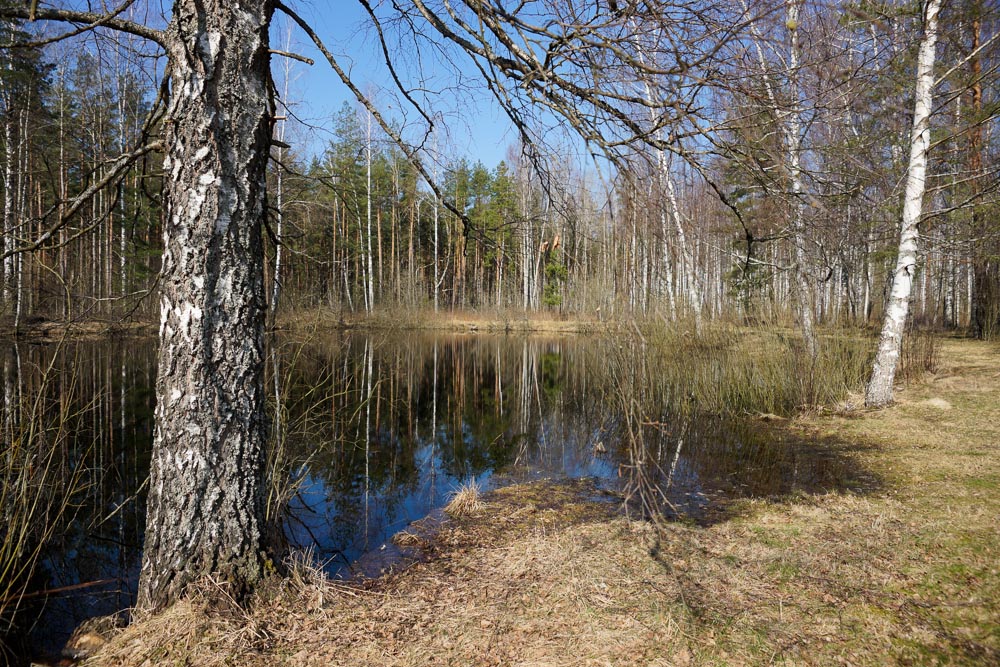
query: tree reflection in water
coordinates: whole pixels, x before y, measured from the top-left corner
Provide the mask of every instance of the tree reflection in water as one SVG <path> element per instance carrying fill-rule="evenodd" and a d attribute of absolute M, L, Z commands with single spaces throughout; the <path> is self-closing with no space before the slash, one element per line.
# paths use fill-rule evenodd
<path fill-rule="evenodd" d="M 559 338 L 414 334 L 384 335 L 345 333 L 307 342 L 277 340 L 269 367 L 275 402 L 276 452 L 271 465 L 281 483 L 272 486 L 272 510 L 283 512 L 285 537 L 292 548 L 312 548 L 332 575 L 347 576 L 360 569 L 370 573 L 385 561 L 370 559 L 351 565 L 367 553 L 379 553 L 394 533 L 445 504 L 451 491 L 471 478 L 488 487 L 540 477 L 592 477 L 653 509 L 680 513 L 704 522 L 718 519 L 726 498 L 745 495 L 770 496 L 853 484 L 849 466 L 823 450 L 786 442 L 754 421 L 700 411 L 681 388 L 688 374 L 707 371 L 662 364 L 613 340 L 582 337 Z M 34 598 L 35 640 L 54 647 L 80 620 L 125 608 L 132 602 L 143 533 L 143 491 L 148 469 L 155 372 L 154 346 L 145 339 L 110 342 L 79 342 L 59 347 L 41 346 L 4 351 L 4 430 L 9 434 L 15 413 L 12 396 L 35 397 L 51 420 L 61 419 L 67 427 L 60 459 L 67 470 L 84 471 L 88 481 L 48 547 L 31 587 L 38 591 L 108 580 L 70 593 Z M 54 374 L 43 384 L 38 375 L 51 365 Z"/>

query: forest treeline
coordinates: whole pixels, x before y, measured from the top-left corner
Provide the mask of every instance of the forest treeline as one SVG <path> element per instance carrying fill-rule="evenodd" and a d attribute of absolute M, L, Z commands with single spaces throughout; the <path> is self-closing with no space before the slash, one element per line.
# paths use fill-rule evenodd
<path fill-rule="evenodd" d="M 664 129 L 642 102 L 661 89 L 647 84 L 619 105 L 668 150 L 633 145 L 616 150 L 614 164 L 543 153 L 545 145 L 513 145 L 501 164 L 484 164 L 471 155 L 438 160 L 432 170 L 443 202 L 365 108 L 346 105 L 328 121 L 325 144 L 295 143 L 304 131 L 294 126 L 272 149 L 267 243 L 269 296 L 283 307 L 327 307 L 365 313 L 392 307 L 542 311 L 585 316 L 732 317 L 768 322 L 792 314 L 795 290 L 803 289 L 816 321 L 875 323 L 892 280 L 912 123 L 915 62 L 922 20 L 920 2 L 803 3 L 793 19 L 784 11 L 764 11 L 734 32 L 713 54 L 713 78 L 701 81 L 677 112 L 682 121 Z M 135 149 L 157 135 L 157 60 L 98 30 L 70 45 L 0 50 L 0 78 L 3 322 L 22 325 L 38 318 L 157 317 L 155 291 L 162 247 L 161 156 L 152 150 L 135 156 Z M 1000 208 L 997 204 L 998 149 L 997 8 L 984 0 L 962 0 L 942 10 L 929 168 L 911 316 L 935 326 L 968 327 L 983 338 L 1000 334 Z M 5 42 L 37 39 L 30 22 L 7 20 L 0 27 Z"/>

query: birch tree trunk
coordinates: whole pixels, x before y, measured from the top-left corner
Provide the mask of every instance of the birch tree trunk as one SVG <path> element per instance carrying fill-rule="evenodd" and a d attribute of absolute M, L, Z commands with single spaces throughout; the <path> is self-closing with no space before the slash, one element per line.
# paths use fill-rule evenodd
<path fill-rule="evenodd" d="M 28 163 L 28 126 L 27 121 L 30 102 L 26 99 L 19 113 L 17 148 L 17 156 L 18 170 L 16 196 L 18 204 L 17 229 L 31 229 L 28 220 L 28 197 L 27 176 L 29 172 Z M 14 256 L 15 264 L 15 272 L 14 297 L 15 303 L 14 326 L 15 330 L 19 330 L 22 315 L 25 306 L 24 279 L 24 253 L 20 253 Z"/>
<path fill-rule="evenodd" d="M 58 177 L 59 198 L 58 213 L 60 220 L 65 216 L 65 202 L 67 198 L 67 178 L 66 143 L 65 129 L 66 125 L 66 86 L 65 81 L 66 65 L 63 63 L 58 66 L 59 77 L 58 100 L 59 108 L 58 131 L 58 154 L 59 158 Z M 69 277 L 69 268 L 68 255 L 65 245 L 65 230 L 60 228 L 58 253 L 59 261 L 59 274 L 62 278 L 63 296 L 62 316 L 66 321 L 70 319 L 72 311 L 72 295 L 65 282 Z"/>
<path fill-rule="evenodd" d="M 657 162 L 657 184 L 660 197 L 666 196 L 670 206 L 670 213 L 673 221 L 685 276 L 686 287 L 684 293 L 694 320 L 696 335 L 702 332 L 702 297 L 695 269 L 695 262 L 688 244 L 672 174 L 665 151 L 661 148 L 656 150 Z M 670 272 L 667 234 L 666 211 L 661 201 L 660 212 L 664 251 L 664 268 Z M 654 98 L 653 90 L 648 80 L 643 81 L 645 96 L 650 105 L 650 120 L 655 123 Z M 672 290 L 672 276 L 667 273 L 671 291 L 669 295 L 671 314 L 676 312 Z M 664 140 L 662 129 L 657 129 L 654 134 L 659 142 Z M 639 57 L 641 62 L 646 63 L 645 53 L 640 48 Z"/>
<path fill-rule="evenodd" d="M 697 274 L 695 268 L 695 259 L 688 244 L 673 179 L 669 166 L 665 160 L 664 153 L 661 149 L 658 153 L 658 176 L 666 187 L 666 192 L 670 206 L 671 215 L 674 222 L 678 245 L 681 253 L 687 286 L 685 293 L 694 321 L 696 333 L 700 334 L 703 328 L 702 321 L 702 297 Z"/>
<path fill-rule="evenodd" d="M 272 286 L 268 309 L 269 327 L 273 328 L 276 324 L 277 313 L 282 287 L 282 259 L 284 242 L 283 231 L 284 213 L 283 186 L 285 133 L 287 125 L 285 118 L 275 119 L 277 138 L 279 142 L 277 146 L 277 158 L 278 166 L 276 170 L 275 187 L 275 248 Z M 283 89 L 280 100 L 284 107 L 286 113 L 282 115 L 287 117 L 289 104 L 288 96 L 291 76 L 291 60 L 286 58 L 284 62 L 283 81 Z M 289 27 L 289 33 L 286 38 L 285 50 L 291 50 L 291 36 Z M 277 358 L 274 362 L 275 372 L 275 380 L 277 383 Z"/>
<path fill-rule="evenodd" d="M 787 64 L 788 94 L 791 99 L 791 109 L 782 109 L 764 54 L 764 38 L 756 24 L 750 23 L 750 30 L 767 97 L 775 116 L 779 120 L 781 132 L 785 142 L 785 167 L 787 171 L 793 250 L 793 265 L 790 285 L 795 301 L 796 315 L 803 334 L 804 344 L 810 357 L 816 357 L 817 347 L 813 320 L 812 293 L 806 268 L 804 207 L 802 201 L 804 190 L 801 164 L 802 146 L 801 95 L 799 79 L 800 53 L 799 36 L 800 6 L 801 0 L 786 0 L 786 25 L 789 37 L 789 48 Z M 748 0 L 742 0 L 743 11 L 749 11 Z"/>
<path fill-rule="evenodd" d="M 127 99 L 131 92 L 131 87 L 129 83 L 127 66 L 123 61 L 121 45 L 116 50 L 115 83 L 115 94 L 117 98 L 118 149 L 120 154 L 124 154 L 127 149 L 127 132 L 126 127 L 128 112 Z M 119 289 L 118 294 L 122 299 L 124 308 L 124 301 L 127 291 L 127 280 L 126 257 L 127 248 L 128 216 L 125 193 L 125 180 L 123 177 L 116 186 L 116 195 L 120 220 L 119 256 L 118 260 L 119 278 Z"/>
<path fill-rule="evenodd" d="M 165 36 L 172 93 L 165 127 L 165 206 L 159 364 L 156 392 L 157 402 L 145 541 L 137 604 L 140 612 L 153 612 L 176 600 L 190 583 L 207 574 L 229 585 L 232 595 L 243 596 L 264 576 L 263 450 L 267 431 L 263 382 L 265 297 L 261 232 L 266 200 L 265 169 L 268 156 L 272 102 L 269 92 L 268 29 L 272 10 L 268 1 L 177 0 Z"/>
<path fill-rule="evenodd" d="M 805 212 L 802 198 L 804 191 L 801 166 L 802 146 L 799 70 L 800 47 L 799 42 L 800 0 L 788 0 L 786 25 L 790 38 L 788 71 L 792 108 L 788 113 L 787 132 L 788 167 L 791 190 L 792 223 L 794 250 L 794 281 L 799 320 L 807 353 L 814 360 L 817 354 L 817 346 L 813 316 L 813 295 L 807 271 L 807 261 L 805 249 Z"/>
<path fill-rule="evenodd" d="M 918 225 L 921 216 L 930 141 L 930 122 L 934 76 L 935 49 L 937 36 L 937 18 L 942 0 L 927 0 L 924 11 L 924 34 L 919 48 L 917 68 L 914 117 L 911 138 L 911 151 L 908 165 L 898 255 L 891 290 L 885 312 L 878 351 L 866 392 L 866 406 L 879 407 L 890 404 L 893 399 L 893 382 L 900 358 L 904 325 L 908 316 L 909 300 L 917 264 L 917 253 L 919 236 Z"/>
<path fill-rule="evenodd" d="M 433 286 L 433 301 L 435 314 L 439 311 L 439 294 L 441 282 L 439 267 L 439 213 L 440 197 L 434 192 L 433 211 L 433 267 L 434 271 Z M 437 162 L 435 162 L 434 173 L 435 181 L 438 177 Z M 435 155 L 437 152 L 436 136 L 434 145 Z"/>
<path fill-rule="evenodd" d="M 15 169 L 14 124 L 14 114 L 11 108 L 11 94 L 4 88 L 0 93 L 3 97 L 3 108 L 7 111 L 4 123 L 4 143 L 3 147 L 4 161 L 4 183 L 3 187 L 4 201 L 2 229 L 0 231 L 0 254 L 4 254 L 15 247 L 14 211 Z M 4 306 L 13 312 L 15 296 L 14 285 L 15 263 L 15 255 L 4 256 L 0 282 L 2 282 L 3 300 Z"/>
<path fill-rule="evenodd" d="M 367 272 L 366 291 L 365 295 L 367 311 L 370 315 L 374 309 L 374 278 L 372 250 L 372 179 L 371 175 L 372 163 L 372 154 L 371 113 L 367 111 L 366 116 L 366 246 L 366 268 Z"/>

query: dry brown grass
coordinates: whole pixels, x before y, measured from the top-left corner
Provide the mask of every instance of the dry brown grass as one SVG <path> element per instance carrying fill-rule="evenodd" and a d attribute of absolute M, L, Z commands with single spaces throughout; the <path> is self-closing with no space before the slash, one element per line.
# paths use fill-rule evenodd
<path fill-rule="evenodd" d="M 881 412 L 812 413 L 779 426 L 826 441 L 875 442 L 879 447 L 854 449 L 858 462 L 889 481 L 878 494 L 831 494 L 799 497 L 779 503 L 746 500 L 737 518 L 705 528 L 676 523 L 657 528 L 618 516 L 615 504 L 595 501 L 596 491 L 583 482 L 512 487 L 484 495 L 482 511 L 443 523 L 431 539 L 419 539 L 423 558 L 409 567 L 374 581 L 348 585 L 332 583 L 311 574 L 277 580 L 248 612 L 211 610 L 197 597 L 121 634 L 99 655 L 96 665 L 688 665 L 1000 665 L 1000 541 L 997 519 L 1000 514 L 1000 373 L 996 346 L 949 340 L 942 345 L 938 372 L 902 391 L 898 405 Z"/>
<path fill-rule="evenodd" d="M 124 335 L 145 336 L 155 335 L 157 324 L 148 321 L 87 319 L 86 320 L 66 322 L 55 320 L 45 320 L 23 324 L 16 333 L 9 323 L 0 323 L 0 337 L 16 337 L 35 343 L 52 343 L 68 340 L 85 340 L 104 339 L 112 335 L 120 336 Z"/>
<path fill-rule="evenodd" d="M 524 312 L 443 310 L 435 314 L 432 310 L 394 308 L 369 314 L 337 310 L 309 309 L 282 312 L 279 327 L 297 332 L 336 329 L 387 330 L 422 330 L 470 333 L 503 332 L 565 334 L 604 332 L 607 325 L 589 317 L 561 316 L 555 313 Z"/>
<path fill-rule="evenodd" d="M 453 492 L 449 501 L 444 510 L 449 516 L 456 517 L 466 516 L 474 514 L 483 508 L 482 493 L 479 483 L 474 479 L 470 479 Z"/>

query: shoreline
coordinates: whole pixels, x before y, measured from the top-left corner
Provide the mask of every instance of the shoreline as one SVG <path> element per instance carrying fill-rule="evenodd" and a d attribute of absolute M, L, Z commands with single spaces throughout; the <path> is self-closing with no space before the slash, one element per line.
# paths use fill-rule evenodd
<path fill-rule="evenodd" d="M 143 336 L 156 335 L 157 325 L 151 321 L 111 320 L 89 319 L 77 321 L 41 320 L 22 325 L 16 330 L 11 326 L 0 326 L 0 340 L 51 343 L 67 340 L 89 340 L 116 335 Z"/>
<path fill-rule="evenodd" d="M 321 330 L 338 331 L 440 331 L 460 333 L 512 333 L 589 334 L 607 332 L 617 324 L 585 318 L 539 316 L 501 317 L 471 312 L 442 313 L 438 314 L 407 311 L 396 315 L 380 312 L 371 315 L 320 310 L 309 310 L 282 315 L 268 334 L 284 332 L 299 333 Z M 23 324 L 16 330 L 10 325 L 0 326 L 0 340 L 43 342 L 57 342 L 64 339 L 84 340 L 116 335 L 155 336 L 158 328 L 156 321 L 90 319 L 78 321 L 38 320 Z"/>
<path fill-rule="evenodd" d="M 447 331 L 461 333 L 536 333 L 579 334 L 598 333 L 609 330 L 615 324 L 592 319 L 536 313 L 500 314 L 488 311 L 480 313 L 473 311 L 451 311 L 435 313 L 431 311 L 401 311 L 393 313 L 380 311 L 371 314 L 342 312 L 317 309 L 289 313 L 279 317 L 276 329 L 284 331 L 296 331 L 324 329 L 336 330 L 407 331 Z"/>
<path fill-rule="evenodd" d="M 1000 513 L 1000 348 L 993 344 L 943 338 L 939 370 L 905 387 L 893 408 L 844 414 L 806 413 L 776 426 L 794 436 L 835 444 L 886 483 L 872 491 L 800 493 L 787 498 L 742 500 L 732 518 L 706 527 L 681 522 L 654 524 L 616 513 L 578 489 L 547 483 L 501 489 L 486 496 L 480 510 L 448 523 L 431 539 L 413 535 L 427 555 L 406 568 L 357 585 L 327 580 L 302 562 L 287 578 L 275 579 L 248 610 L 213 610 L 197 596 L 156 617 L 120 632 L 89 664 L 104 666 L 169 661 L 193 665 L 463 665 L 468 664 L 627 665 L 902 664 L 995 664 L 1000 658 L 1000 535 L 994 520 Z"/>

